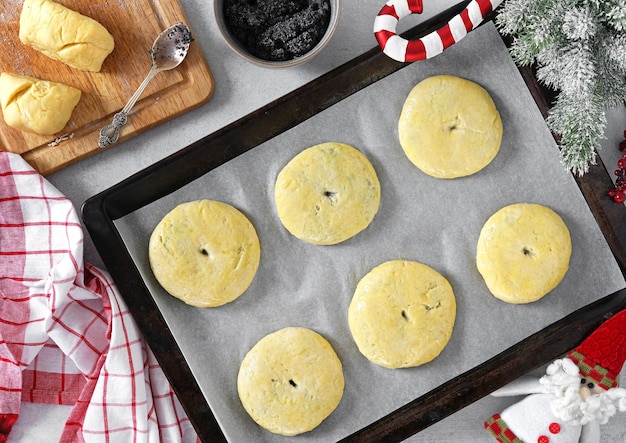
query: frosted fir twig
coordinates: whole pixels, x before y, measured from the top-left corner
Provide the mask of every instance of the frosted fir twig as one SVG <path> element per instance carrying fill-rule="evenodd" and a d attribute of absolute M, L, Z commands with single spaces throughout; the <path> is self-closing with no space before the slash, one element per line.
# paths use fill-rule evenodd
<path fill-rule="evenodd" d="M 547 121 L 548 126 L 554 133 L 559 135 L 562 160 L 564 165 L 578 175 L 584 175 L 596 161 L 596 152 L 601 148 L 600 141 L 604 136 L 607 109 L 621 105 L 626 97 L 626 0 L 507 0 L 502 6 L 496 20 L 500 32 L 513 38 L 510 54 L 519 66 L 535 66 L 537 78 L 540 82 L 558 92 L 555 104 L 550 111 Z"/>

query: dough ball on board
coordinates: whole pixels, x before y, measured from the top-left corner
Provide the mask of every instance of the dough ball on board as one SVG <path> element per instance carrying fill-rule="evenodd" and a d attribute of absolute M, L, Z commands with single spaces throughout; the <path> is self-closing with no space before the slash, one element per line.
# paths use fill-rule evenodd
<path fill-rule="evenodd" d="M 94 72 L 99 72 L 105 59 L 114 49 L 114 38 L 105 27 L 95 20 L 51 0 L 24 0 L 20 17 L 19 38 L 23 43 L 36 49 L 47 56 L 80 70 Z"/>
<path fill-rule="evenodd" d="M 6 73 L 0 73 L 0 103 L 4 119 L 7 125 L 17 129 L 42 135 L 50 135 L 60 132 L 67 124 L 81 96 L 81 90 L 61 83 L 48 81 L 26 76 Z"/>

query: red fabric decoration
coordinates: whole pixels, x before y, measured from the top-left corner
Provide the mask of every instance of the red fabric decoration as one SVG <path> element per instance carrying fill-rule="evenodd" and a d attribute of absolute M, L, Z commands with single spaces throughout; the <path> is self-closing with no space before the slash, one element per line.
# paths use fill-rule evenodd
<path fill-rule="evenodd" d="M 12 428 L 18 417 L 18 414 L 0 414 L 0 443 L 5 443 Z"/>
<path fill-rule="evenodd" d="M 588 365 L 593 368 L 598 366 L 608 371 L 604 376 L 612 381 L 611 386 L 606 386 L 601 383 L 599 383 L 603 388 L 607 389 L 617 386 L 617 378 L 620 373 L 626 358 L 626 310 L 623 310 L 606 321 L 574 350 L 567 355 L 580 366 L 584 364 Z"/>

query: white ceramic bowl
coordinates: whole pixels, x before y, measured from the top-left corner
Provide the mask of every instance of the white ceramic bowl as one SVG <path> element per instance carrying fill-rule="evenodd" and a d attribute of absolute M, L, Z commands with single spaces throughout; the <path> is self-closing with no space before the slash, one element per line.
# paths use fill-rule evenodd
<path fill-rule="evenodd" d="M 259 65 L 267 67 L 277 68 L 294 66 L 308 61 L 321 52 L 331 39 L 339 22 L 341 0 L 329 0 L 331 12 L 329 25 L 322 38 L 313 48 L 303 55 L 289 60 L 279 61 L 266 60 L 251 54 L 247 48 L 233 36 L 228 27 L 224 15 L 223 0 L 214 0 L 214 12 L 218 27 L 223 37 L 229 46 L 239 55 L 245 59 Z"/>

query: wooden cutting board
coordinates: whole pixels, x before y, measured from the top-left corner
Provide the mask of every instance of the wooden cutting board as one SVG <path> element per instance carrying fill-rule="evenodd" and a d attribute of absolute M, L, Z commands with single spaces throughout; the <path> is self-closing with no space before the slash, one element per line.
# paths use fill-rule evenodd
<path fill-rule="evenodd" d="M 0 46 L 0 72 L 14 73 L 67 84 L 82 90 L 82 96 L 64 130 L 53 136 L 44 136 L 20 131 L 6 125 L 4 119 L 0 119 L 0 149 L 20 154 L 29 163 L 42 174 L 49 174 L 84 158 L 102 151 L 98 146 L 99 130 L 111 121 L 113 115 L 123 107 L 149 71 L 151 60 L 148 51 L 157 35 L 165 28 L 177 22 L 188 23 L 180 4 L 175 0 L 115 0 L 88 2 L 81 0 L 56 0 L 61 4 L 95 19 L 108 29 L 115 39 L 115 48 L 105 61 L 100 73 L 83 72 L 52 59 L 21 43 L 18 34 L 22 0 L 3 0 L 0 12 L 0 34 L 3 40 Z M 193 41 L 185 61 L 177 68 L 157 74 L 133 109 L 126 125 L 121 129 L 120 142 L 106 149 L 116 149 L 125 140 L 194 108 L 207 101 L 214 91 L 214 80 L 197 41 Z"/>

